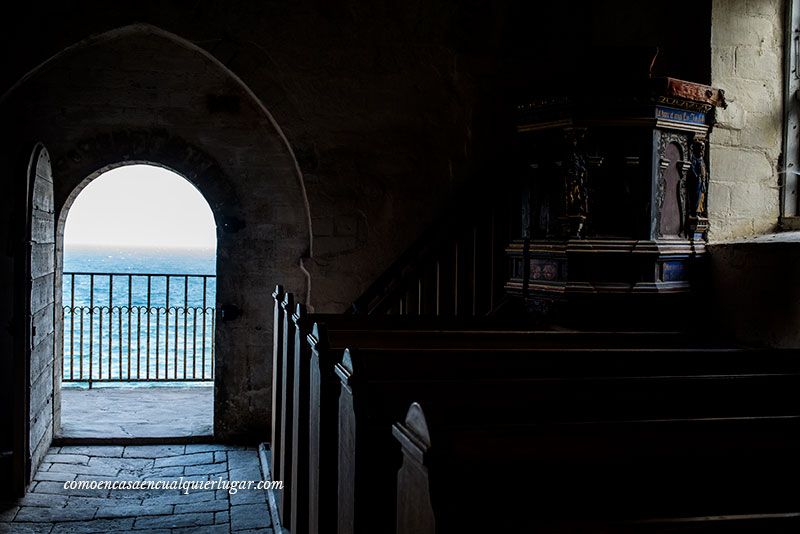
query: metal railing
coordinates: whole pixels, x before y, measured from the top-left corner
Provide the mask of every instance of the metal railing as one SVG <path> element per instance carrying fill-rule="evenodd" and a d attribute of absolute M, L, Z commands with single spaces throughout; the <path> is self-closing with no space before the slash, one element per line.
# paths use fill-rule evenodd
<path fill-rule="evenodd" d="M 63 277 L 63 365 L 62 382 L 86 382 L 90 388 L 94 382 L 165 382 L 212 381 L 214 376 L 214 351 L 216 276 L 210 275 L 137 273 L 133 274 L 78 272 L 64 272 Z"/>

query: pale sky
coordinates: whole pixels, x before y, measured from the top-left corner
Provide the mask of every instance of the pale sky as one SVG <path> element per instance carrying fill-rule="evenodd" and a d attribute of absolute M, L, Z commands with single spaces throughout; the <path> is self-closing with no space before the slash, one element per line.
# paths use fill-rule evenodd
<path fill-rule="evenodd" d="M 68 213 L 65 227 L 64 246 L 105 246 L 171 248 L 202 248 L 207 249 L 216 247 L 216 229 L 212 211 L 204 198 L 194 186 L 182 177 L 161 167 L 137 164 L 121 167 L 108 171 L 94 180 L 78 195 Z"/>

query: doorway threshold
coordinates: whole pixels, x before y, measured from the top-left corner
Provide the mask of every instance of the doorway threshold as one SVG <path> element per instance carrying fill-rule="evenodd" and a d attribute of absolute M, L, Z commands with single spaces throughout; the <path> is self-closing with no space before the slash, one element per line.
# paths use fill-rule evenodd
<path fill-rule="evenodd" d="M 124 443 L 139 444 L 160 442 L 187 443 L 209 441 L 213 435 L 213 419 L 214 387 L 103 387 L 93 389 L 61 388 L 61 430 L 57 439 L 62 443 Z"/>

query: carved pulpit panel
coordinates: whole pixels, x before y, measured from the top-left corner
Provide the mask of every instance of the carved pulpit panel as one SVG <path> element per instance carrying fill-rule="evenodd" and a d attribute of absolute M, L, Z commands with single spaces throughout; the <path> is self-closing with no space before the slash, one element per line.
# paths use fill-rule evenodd
<path fill-rule="evenodd" d="M 524 164 L 520 199 L 521 233 L 508 245 L 509 277 L 506 287 L 510 294 L 522 297 L 534 310 L 548 310 L 553 303 L 568 302 L 572 296 L 689 293 L 692 267 L 704 254 L 707 231 L 708 154 L 706 149 L 713 108 L 724 104 L 723 92 L 712 87 L 667 78 L 648 80 L 646 90 L 621 88 L 617 92 L 541 98 L 519 106 L 519 145 Z"/>

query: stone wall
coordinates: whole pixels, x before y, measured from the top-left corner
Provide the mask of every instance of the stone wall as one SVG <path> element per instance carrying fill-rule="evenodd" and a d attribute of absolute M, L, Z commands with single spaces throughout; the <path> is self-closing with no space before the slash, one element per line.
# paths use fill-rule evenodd
<path fill-rule="evenodd" d="M 783 42 L 784 0 L 714 0 L 712 8 L 712 84 L 725 90 L 728 108 L 718 111 L 718 124 L 711 136 L 711 181 L 709 192 L 710 240 L 717 241 L 754 235 L 773 231 L 777 226 L 779 214 L 779 160 L 782 148 Z"/>
<path fill-rule="evenodd" d="M 797 233 L 770 234 L 777 229 L 780 213 L 780 179 L 782 150 L 785 16 L 787 0 L 714 0 L 712 8 L 712 84 L 725 90 L 729 108 L 718 112 L 718 123 L 711 137 L 711 179 L 709 205 L 711 222 L 709 256 L 709 316 L 729 338 L 746 344 L 796 348 L 800 343 L 796 326 L 800 320 L 797 274 L 800 265 Z"/>

